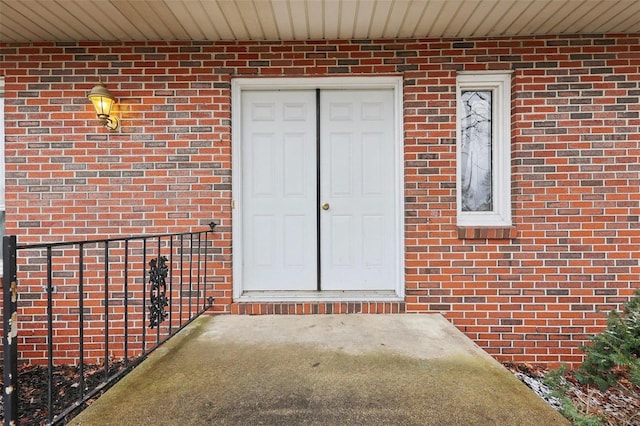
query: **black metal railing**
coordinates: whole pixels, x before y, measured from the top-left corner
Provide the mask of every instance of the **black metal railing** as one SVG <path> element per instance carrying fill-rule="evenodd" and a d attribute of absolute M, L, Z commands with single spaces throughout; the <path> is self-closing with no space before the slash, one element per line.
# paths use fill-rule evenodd
<path fill-rule="evenodd" d="M 46 414 L 43 420 L 48 424 L 62 423 L 83 408 L 87 400 L 95 397 L 141 362 L 147 355 L 213 305 L 212 276 L 209 272 L 213 254 L 211 234 L 216 224 L 211 223 L 205 231 L 95 240 L 19 245 L 14 235 L 3 237 L 4 397 L 4 425 L 17 424 L 22 408 L 19 402 L 20 385 L 18 371 L 19 363 L 40 364 L 47 370 Z M 73 366 L 73 385 L 63 390 L 59 389 L 58 368 Z M 65 397 L 65 404 L 56 400 L 60 392 L 75 392 L 74 398 Z"/>

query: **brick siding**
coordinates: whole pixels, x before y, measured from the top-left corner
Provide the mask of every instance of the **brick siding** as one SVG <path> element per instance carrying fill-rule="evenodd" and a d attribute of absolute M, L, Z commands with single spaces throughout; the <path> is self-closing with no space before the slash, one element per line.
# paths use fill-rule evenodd
<path fill-rule="evenodd" d="M 640 283 L 640 34 L 514 38 L 268 42 L 138 42 L 1 44 L 0 52 L 5 83 L 7 233 L 17 234 L 20 244 L 157 232 L 180 232 L 218 221 L 212 270 L 216 276 L 214 313 L 277 313 L 372 312 L 441 313 L 496 358 L 552 365 L 581 362 L 579 347 L 588 335 L 603 330 L 605 312 L 619 307 Z M 231 191 L 231 81 L 233 77 L 363 76 L 400 74 L 404 80 L 406 302 L 391 304 L 360 303 L 232 304 Z M 456 228 L 455 181 L 455 73 L 465 70 L 512 70 L 512 191 L 514 227 L 506 230 L 468 230 Z M 119 101 L 123 132 L 109 133 L 100 127 L 85 96 L 100 76 Z M 45 296 L 35 287 L 22 296 L 21 326 L 28 336 L 29 322 L 41 322 Z"/>

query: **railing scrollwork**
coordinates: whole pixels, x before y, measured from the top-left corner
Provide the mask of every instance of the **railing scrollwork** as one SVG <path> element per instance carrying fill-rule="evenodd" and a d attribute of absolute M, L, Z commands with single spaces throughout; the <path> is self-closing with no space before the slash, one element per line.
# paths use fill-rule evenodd
<path fill-rule="evenodd" d="M 149 327 L 152 329 L 158 326 L 164 321 L 167 316 L 167 312 L 165 309 L 168 305 L 168 299 L 166 295 L 166 278 L 168 275 L 168 268 L 166 264 L 168 259 L 164 256 L 153 259 L 149 262 L 150 268 L 149 272 L 150 288 L 150 296 L 149 317 L 150 322 Z"/>

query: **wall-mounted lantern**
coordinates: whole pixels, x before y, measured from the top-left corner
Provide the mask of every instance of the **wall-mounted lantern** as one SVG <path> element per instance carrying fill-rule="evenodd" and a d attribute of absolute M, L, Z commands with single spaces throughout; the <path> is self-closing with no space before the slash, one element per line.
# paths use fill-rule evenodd
<path fill-rule="evenodd" d="M 119 127 L 119 118 L 116 116 L 111 114 L 114 103 L 115 104 L 116 100 L 101 81 L 94 86 L 87 96 L 92 103 L 96 111 L 97 116 L 100 120 L 101 124 L 111 131 L 116 131 Z"/>

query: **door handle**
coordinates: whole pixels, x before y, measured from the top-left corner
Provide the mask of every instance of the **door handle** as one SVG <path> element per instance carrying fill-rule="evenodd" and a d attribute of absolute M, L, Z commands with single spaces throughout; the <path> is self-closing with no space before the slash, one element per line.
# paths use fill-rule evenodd
<path fill-rule="evenodd" d="M 322 204 L 322 209 L 326 211 L 327 209 L 328 211 L 330 207 L 329 203 L 326 203 Z"/>

